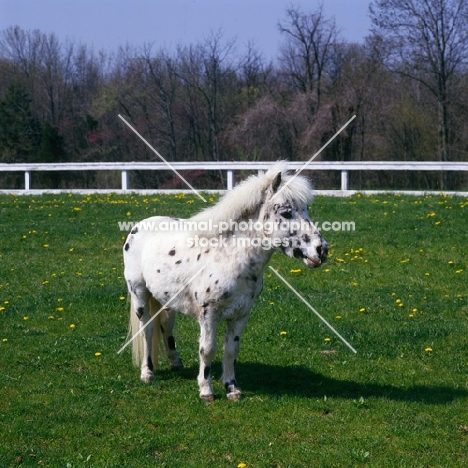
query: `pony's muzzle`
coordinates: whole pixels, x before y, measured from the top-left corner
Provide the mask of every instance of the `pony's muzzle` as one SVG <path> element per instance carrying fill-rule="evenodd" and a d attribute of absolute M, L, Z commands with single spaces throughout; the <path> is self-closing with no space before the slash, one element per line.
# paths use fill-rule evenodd
<path fill-rule="evenodd" d="M 316 268 L 320 266 L 327 261 L 328 255 L 328 244 L 322 239 L 321 241 L 307 249 L 307 253 L 303 255 L 303 260 L 309 268 Z"/>

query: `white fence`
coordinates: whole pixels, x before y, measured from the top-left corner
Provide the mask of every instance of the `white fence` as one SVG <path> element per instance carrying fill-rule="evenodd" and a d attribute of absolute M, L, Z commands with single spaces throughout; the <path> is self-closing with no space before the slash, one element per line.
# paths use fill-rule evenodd
<path fill-rule="evenodd" d="M 113 162 L 111 163 L 64 163 L 50 164 L 46 163 L 30 164 L 0 164 L 0 172 L 24 172 L 24 189 L 19 190 L 7 189 L 0 190 L 0 193 L 19 194 L 67 193 L 107 193 L 111 192 L 126 193 L 132 192 L 141 193 L 187 192 L 191 190 L 132 190 L 129 184 L 129 172 L 134 170 L 157 171 L 171 169 L 163 162 Z M 316 190 L 316 194 L 343 196 L 351 195 L 357 192 L 369 194 L 387 192 L 419 195 L 424 194 L 439 194 L 441 191 L 402 191 L 380 190 L 352 190 L 349 186 L 349 171 L 358 171 L 468 171 L 468 162 L 362 162 L 313 162 L 306 166 L 305 171 L 341 171 L 341 190 Z M 36 172 L 47 172 L 50 171 L 119 171 L 121 175 L 121 189 L 47 189 L 33 190 L 32 175 Z M 227 190 L 231 190 L 234 185 L 234 172 L 240 170 L 252 170 L 260 173 L 265 171 L 273 164 L 270 162 L 175 162 L 170 165 L 178 171 L 202 170 L 211 171 L 226 171 Z M 295 170 L 303 168 L 305 162 L 290 162 L 289 166 Z M 468 191 L 461 192 L 446 192 L 455 195 L 468 196 Z M 212 190 L 201 190 L 207 192 Z"/>

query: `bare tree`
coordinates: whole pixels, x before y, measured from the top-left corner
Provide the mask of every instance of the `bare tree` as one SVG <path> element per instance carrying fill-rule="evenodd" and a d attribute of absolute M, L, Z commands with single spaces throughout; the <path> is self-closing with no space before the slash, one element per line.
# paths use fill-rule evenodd
<path fill-rule="evenodd" d="M 450 112 L 453 101 L 456 97 L 455 86 L 457 75 L 465 72 L 468 61 L 468 0 L 376 0 L 369 6 L 374 28 L 374 34 L 382 36 L 387 44 L 389 53 L 388 63 L 396 71 L 423 84 L 432 94 L 436 100 L 438 120 L 438 155 L 440 160 L 445 161 L 450 160 L 451 131 Z"/>
<path fill-rule="evenodd" d="M 314 94 L 316 101 L 316 108 L 320 107 L 324 75 L 333 53 L 333 48 L 337 41 L 337 31 L 334 19 L 327 19 L 324 15 L 322 6 L 314 13 L 308 14 L 304 13 L 297 7 L 292 7 L 287 10 L 287 20 L 278 24 L 279 29 L 287 38 L 286 44 L 282 51 L 282 58 L 286 67 L 286 72 L 290 77 L 293 85 L 302 92 L 308 94 Z"/>

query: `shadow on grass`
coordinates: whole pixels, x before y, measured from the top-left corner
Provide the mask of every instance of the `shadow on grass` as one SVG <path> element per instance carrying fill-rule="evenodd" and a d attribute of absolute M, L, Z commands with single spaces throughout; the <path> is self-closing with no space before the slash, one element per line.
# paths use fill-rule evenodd
<path fill-rule="evenodd" d="M 381 398 L 398 401 L 415 402 L 434 405 L 450 403 L 457 399 L 468 398 L 468 389 L 445 386 L 415 385 L 407 387 L 369 382 L 359 382 L 334 379 L 312 371 L 304 366 L 294 366 L 286 367 L 267 364 L 248 362 L 239 362 L 236 367 L 236 375 L 240 387 L 245 394 L 272 395 L 280 396 L 285 395 L 297 396 L 307 398 L 323 398 L 324 396 L 357 400 L 362 397 L 367 398 Z M 196 386 L 196 376 L 198 369 L 190 367 L 177 372 L 178 378 L 193 380 Z M 168 381 L 174 379 L 174 371 L 158 371 L 157 379 Z M 216 362 L 212 368 L 215 381 L 221 373 L 221 364 Z"/>
<path fill-rule="evenodd" d="M 427 404 L 446 404 L 458 399 L 468 397 L 468 390 L 461 388 L 457 389 L 449 386 L 416 385 L 408 387 L 400 387 L 388 384 L 383 384 L 368 382 L 359 382 L 335 379 L 316 373 L 305 367 L 301 366 L 284 367 L 259 363 L 244 362 L 238 364 L 236 372 L 242 389 L 246 392 L 274 395 L 291 395 L 312 398 L 327 396 L 350 399 L 354 399 L 375 397 L 399 401 L 416 402 Z"/>

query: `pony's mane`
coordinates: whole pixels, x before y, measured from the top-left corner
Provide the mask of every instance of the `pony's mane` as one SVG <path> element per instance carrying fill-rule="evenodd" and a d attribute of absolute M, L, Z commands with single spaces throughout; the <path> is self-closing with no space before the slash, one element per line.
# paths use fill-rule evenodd
<path fill-rule="evenodd" d="M 221 198 L 217 204 L 202 211 L 192 217 L 190 221 L 205 221 L 211 219 L 214 225 L 225 220 L 241 220 L 256 212 L 260 206 L 265 200 L 268 190 L 272 185 L 278 173 L 281 173 L 281 183 L 276 193 L 275 199 L 280 203 L 288 201 L 302 204 L 306 204 L 312 199 L 312 188 L 308 179 L 301 176 L 294 176 L 288 172 L 287 161 L 277 161 L 264 175 L 252 175 L 237 185 L 233 190 L 228 192 Z"/>

